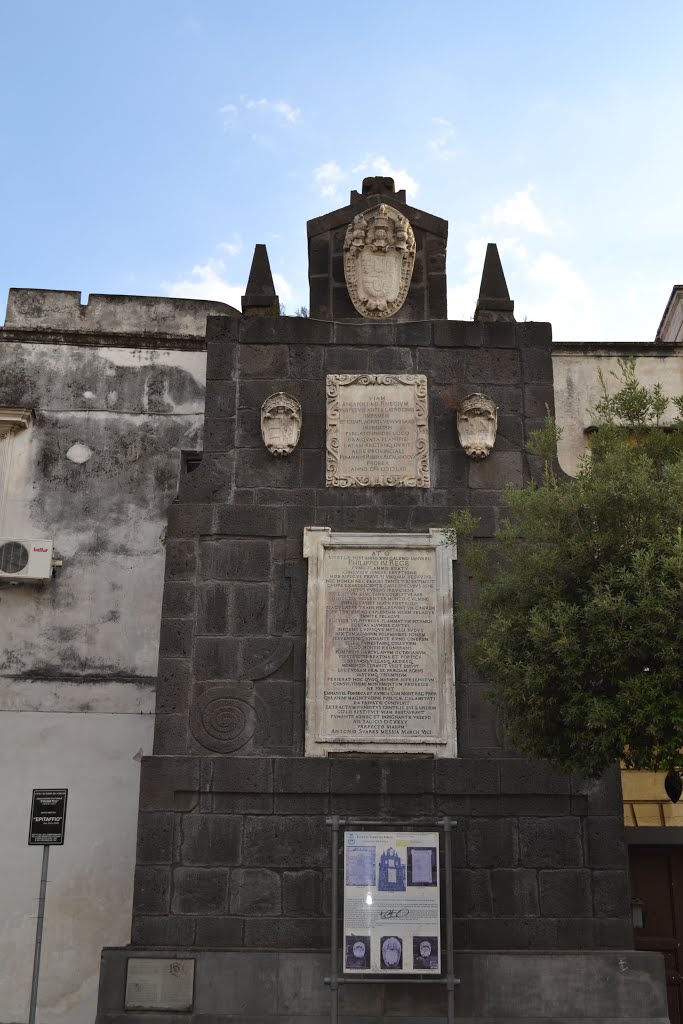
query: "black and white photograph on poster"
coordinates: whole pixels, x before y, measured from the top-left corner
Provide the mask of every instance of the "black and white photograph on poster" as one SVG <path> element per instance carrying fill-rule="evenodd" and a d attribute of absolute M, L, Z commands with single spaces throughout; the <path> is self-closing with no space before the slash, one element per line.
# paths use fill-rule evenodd
<path fill-rule="evenodd" d="M 369 935 L 345 935 L 345 968 L 348 970 L 366 970 L 370 968 L 371 964 L 371 940 Z"/>
<path fill-rule="evenodd" d="M 437 936 L 416 936 L 413 936 L 413 968 L 417 971 L 429 971 L 438 970 L 439 965 L 438 946 L 439 941 Z"/>
<path fill-rule="evenodd" d="M 400 892 L 405 890 L 405 866 L 400 856 L 392 846 L 382 852 L 379 863 L 379 871 L 378 890 L 388 892 Z"/>
<path fill-rule="evenodd" d="M 408 886 L 437 886 L 437 864 L 436 849 L 432 847 L 423 847 L 411 846 L 407 848 L 408 872 Z"/>
<path fill-rule="evenodd" d="M 376 883 L 376 846 L 360 845 L 362 846 L 349 845 L 346 858 L 346 886 L 353 886 L 374 887 Z"/>
<path fill-rule="evenodd" d="M 382 831 L 378 830 L 361 832 L 343 831 L 344 857 L 343 925 L 344 945 L 343 971 L 351 973 L 374 975 L 414 975 L 427 972 L 439 972 L 441 967 L 439 832 Z"/>
<path fill-rule="evenodd" d="M 381 956 L 381 963 L 383 968 L 387 970 L 401 970 L 403 966 L 403 943 L 401 938 L 395 935 L 389 936 L 382 936 L 380 940 Z"/>

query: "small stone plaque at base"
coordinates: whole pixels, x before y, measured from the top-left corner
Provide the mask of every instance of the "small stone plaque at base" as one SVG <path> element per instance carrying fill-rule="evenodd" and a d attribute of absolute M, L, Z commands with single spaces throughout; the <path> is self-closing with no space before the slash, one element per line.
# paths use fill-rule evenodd
<path fill-rule="evenodd" d="M 125 1002 L 125 1010 L 166 1010 L 184 1012 L 191 1012 L 193 1007 L 194 973 L 195 961 L 189 958 L 182 959 L 172 958 L 129 958 L 127 964 L 127 972 Z"/>

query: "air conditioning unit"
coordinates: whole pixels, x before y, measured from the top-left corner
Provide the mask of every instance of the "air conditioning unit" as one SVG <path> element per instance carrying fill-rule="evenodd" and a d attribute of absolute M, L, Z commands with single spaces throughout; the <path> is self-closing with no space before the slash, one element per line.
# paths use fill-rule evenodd
<path fill-rule="evenodd" d="M 52 540 L 40 539 L 21 539 L 0 537 L 0 580 L 4 579 L 13 581 L 42 580 L 51 578 L 53 570 L 52 558 L 53 546 Z"/>

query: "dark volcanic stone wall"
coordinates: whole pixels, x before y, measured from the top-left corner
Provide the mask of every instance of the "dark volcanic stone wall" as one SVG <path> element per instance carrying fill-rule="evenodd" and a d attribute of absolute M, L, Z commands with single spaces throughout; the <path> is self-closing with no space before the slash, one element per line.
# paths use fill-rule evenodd
<path fill-rule="evenodd" d="M 327 942 L 330 881 L 328 813 L 392 819 L 448 813 L 456 818 L 454 889 L 457 946 L 476 949 L 629 947 L 632 943 L 618 772 L 597 784 L 554 774 L 543 763 L 529 764 L 507 749 L 478 676 L 469 668 L 456 633 L 456 698 L 459 756 L 457 760 L 303 758 L 306 600 L 306 564 L 302 555 L 302 528 L 313 525 L 349 530 L 422 531 L 445 525 L 453 508 L 468 507 L 481 518 L 480 536 L 491 536 L 498 520 L 501 491 L 508 482 L 520 485 L 538 470 L 523 445 L 553 402 L 549 324 L 434 322 L 337 323 L 295 318 L 209 318 L 205 455 L 199 468 L 184 477 L 169 522 L 154 756 L 144 760 L 133 928 L 133 943 L 260 948 L 323 948 Z M 328 372 L 423 372 L 428 378 L 432 483 L 430 489 L 330 488 L 325 487 L 325 376 Z M 500 410 L 494 453 L 482 463 L 469 460 L 457 441 L 455 410 L 462 397 L 477 390 L 492 396 Z M 304 420 L 299 446 L 291 456 L 275 460 L 260 440 L 260 408 L 265 398 L 282 389 L 298 398 Z M 468 579 L 455 563 L 455 600 L 466 600 Z"/>
<path fill-rule="evenodd" d="M 632 935 L 617 771 L 598 783 L 558 775 L 519 759 L 474 759 L 406 761 L 339 758 L 150 757 L 143 760 L 132 944 L 223 948 L 329 948 L 331 830 L 326 824 L 326 814 L 396 818 L 424 816 L 427 829 L 437 814 L 451 814 L 456 820 L 453 844 L 454 928 L 456 949 L 630 948 Z"/>

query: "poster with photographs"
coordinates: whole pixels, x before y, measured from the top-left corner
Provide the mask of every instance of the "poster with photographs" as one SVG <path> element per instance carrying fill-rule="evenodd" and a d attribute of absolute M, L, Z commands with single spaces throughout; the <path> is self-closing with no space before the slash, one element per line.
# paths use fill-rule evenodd
<path fill-rule="evenodd" d="M 440 973 L 441 964 L 439 861 L 439 832 L 348 832 L 344 832 L 344 914 L 343 973 L 394 974 Z"/>

